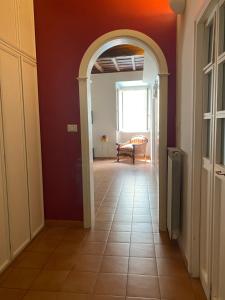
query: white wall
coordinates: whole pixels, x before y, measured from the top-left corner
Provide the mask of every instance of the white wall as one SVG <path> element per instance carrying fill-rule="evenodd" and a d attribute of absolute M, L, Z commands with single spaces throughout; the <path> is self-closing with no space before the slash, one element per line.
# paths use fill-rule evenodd
<path fill-rule="evenodd" d="M 116 90 L 115 83 L 118 81 L 143 80 L 143 71 L 136 71 L 134 72 L 123 72 L 113 73 L 95 74 L 91 76 L 92 81 L 91 90 L 93 117 L 93 146 L 95 150 L 95 157 L 115 157 L 116 153 L 116 148 L 115 144 L 117 140 L 116 137 L 117 124 L 116 115 Z M 109 141 L 106 143 L 101 142 L 101 136 L 106 134 L 109 138 Z"/>
<path fill-rule="evenodd" d="M 193 143 L 192 139 L 193 123 L 193 98 L 194 54 L 194 31 L 195 27 L 194 22 L 208 0 L 187 0 L 185 14 L 178 17 L 177 42 L 177 144 L 185 153 L 183 176 L 183 205 L 182 228 L 182 236 L 180 240 L 180 245 L 189 264 L 190 258 L 190 252 L 191 242 L 190 238 L 191 230 L 191 190 L 192 154 L 192 149 Z"/>

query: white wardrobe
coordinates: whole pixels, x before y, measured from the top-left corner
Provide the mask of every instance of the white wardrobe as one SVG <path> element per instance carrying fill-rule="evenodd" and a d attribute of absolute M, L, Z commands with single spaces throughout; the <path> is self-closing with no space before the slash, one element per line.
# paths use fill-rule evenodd
<path fill-rule="evenodd" d="M 0 0 L 0 272 L 7 266 L 14 257 L 18 255 L 21 251 L 40 230 L 44 225 L 43 202 L 42 180 L 41 157 L 40 135 L 39 112 L 37 78 L 33 5 L 33 0 Z"/>

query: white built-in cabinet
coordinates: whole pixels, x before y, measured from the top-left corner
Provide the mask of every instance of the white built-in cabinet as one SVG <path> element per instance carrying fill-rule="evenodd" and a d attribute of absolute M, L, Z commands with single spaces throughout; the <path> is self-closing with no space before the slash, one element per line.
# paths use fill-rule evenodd
<path fill-rule="evenodd" d="M 44 224 L 42 182 L 41 153 L 38 96 L 34 25 L 33 4 L 33 0 L 0 0 L 0 272 L 11 262 L 40 230 Z"/>

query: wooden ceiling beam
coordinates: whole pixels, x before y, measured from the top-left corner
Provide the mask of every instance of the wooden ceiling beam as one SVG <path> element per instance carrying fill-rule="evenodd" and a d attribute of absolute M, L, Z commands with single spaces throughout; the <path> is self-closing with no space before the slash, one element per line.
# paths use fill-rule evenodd
<path fill-rule="evenodd" d="M 112 61 L 114 65 L 116 70 L 118 71 L 116 72 L 120 72 L 120 69 L 118 64 L 116 58 L 111 58 Z"/>
<path fill-rule="evenodd" d="M 104 70 L 102 66 L 97 62 L 96 62 L 94 66 L 96 67 L 96 69 L 102 73 L 104 72 Z"/>
<path fill-rule="evenodd" d="M 133 55 L 131 58 L 132 62 L 133 71 L 136 71 L 135 59 Z"/>

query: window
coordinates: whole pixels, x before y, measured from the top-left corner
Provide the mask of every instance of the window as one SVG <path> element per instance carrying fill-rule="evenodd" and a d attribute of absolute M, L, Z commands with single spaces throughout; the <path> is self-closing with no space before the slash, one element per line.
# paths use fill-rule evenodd
<path fill-rule="evenodd" d="M 119 90 L 119 101 L 118 105 L 119 111 L 119 131 L 130 132 L 144 132 L 148 131 L 148 88 L 133 88 L 129 89 Z"/>

